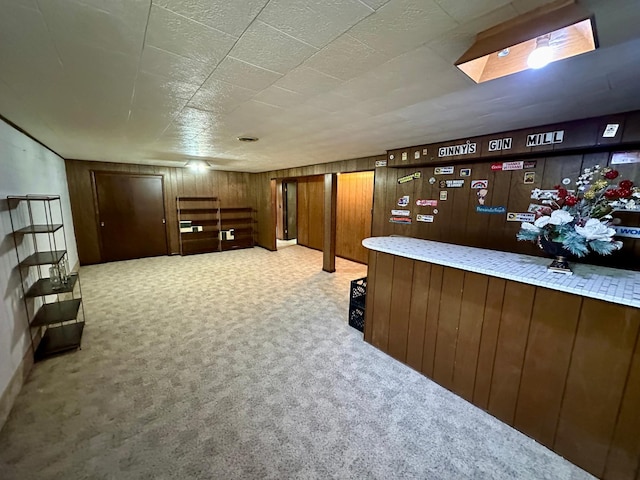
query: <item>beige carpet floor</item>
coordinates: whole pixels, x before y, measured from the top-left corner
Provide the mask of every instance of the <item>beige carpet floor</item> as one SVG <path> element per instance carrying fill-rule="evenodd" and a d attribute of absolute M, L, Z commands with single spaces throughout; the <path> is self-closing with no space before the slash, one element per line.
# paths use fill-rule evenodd
<path fill-rule="evenodd" d="M 364 266 L 338 259 L 336 274 L 321 272 L 322 253 L 294 245 L 274 253 L 259 248 L 186 257 L 162 257 L 84 267 L 81 272 L 87 322 L 82 350 L 37 363 L 0 435 L 0 476 L 1 480 L 56 479 L 422 479 L 582 479 L 591 477 L 545 448 L 363 342 L 361 334 L 347 325 L 349 281 L 366 275 Z"/>

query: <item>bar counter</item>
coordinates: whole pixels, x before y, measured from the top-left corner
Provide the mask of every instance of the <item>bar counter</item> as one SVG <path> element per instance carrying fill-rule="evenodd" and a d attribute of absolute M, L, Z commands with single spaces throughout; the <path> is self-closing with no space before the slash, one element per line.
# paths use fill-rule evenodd
<path fill-rule="evenodd" d="M 370 237 L 361 243 L 369 249 L 368 280 L 364 337 L 366 341 L 546 446 L 599 478 L 638 480 L 640 459 L 640 273 L 570 262 L 574 274 L 570 276 L 546 271 L 550 259 L 403 237 Z"/>
<path fill-rule="evenodd" d="M 507 252 L 484 249 L 397 236 L 367 238 L 361 243 L 368 249 L 407 258 L 482 274 L 575 294 L 619 304 L 640 308 L 640 272 L 623 270 L 584 264 L 574 261 L 569 262 L 574 275 L 550 272 L 546 268 L 552 259 Z"/>

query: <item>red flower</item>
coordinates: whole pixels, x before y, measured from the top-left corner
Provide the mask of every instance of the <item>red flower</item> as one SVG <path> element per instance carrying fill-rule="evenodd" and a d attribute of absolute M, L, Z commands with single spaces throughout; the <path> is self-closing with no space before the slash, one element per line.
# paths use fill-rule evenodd
<path fill-rule="evenodd" d="M 606 179 L 612 180 L 618 177 L 619 173 L 617 170 L 611 170 L 607 172 L 604 175 Z"/>
<path fill-rule="evenodd" d="M 567 189 L 563 188 L 558 188 L 558 192 L 557 194 L 559 198 L 564 199 L 566 196 L 567 198 L 568 193 Z"/>
<path fill-rule="evenodd" d="M 604 192 L 604 196 L 608 199 L 615 199 L 619 198 L 619 193 L 618 189 L 609 189 Z"/>
<path fill-rule="evenodd" d="M 622 189 L 627 190 L 631 190 L 631 189 L 633 186 L 633 182 L 632 182 L 628 180 L 624 180 L 619 183 L 619 187 Z"/>
<path fill-rule="evenodd" d="M 577 204 L 578 200 L 578 199 L 576 196 L 572 195 L 568 195 L 565 199 L 565 204 L 568 206 L 574 206 Z"/>
<path fill-rule="evenodd" d="M 553 189 L 558 190 L 562 188 L 561 185 L 557 184 L 559 185 L 555 185 L 554 184 Z"/>
<path fill-rule="evenodd" d="M 617 189 L 617 191 L 620 198 L 628 198 L 632 195 L 632 191 L 628 189 L 622 188 Z"/>

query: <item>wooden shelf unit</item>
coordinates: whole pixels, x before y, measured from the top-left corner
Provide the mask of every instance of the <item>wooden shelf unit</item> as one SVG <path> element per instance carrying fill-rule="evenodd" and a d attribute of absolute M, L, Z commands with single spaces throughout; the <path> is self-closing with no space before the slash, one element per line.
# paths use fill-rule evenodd
<path fill-rule="evenodd" d="M 255 246 L 254 230 L 255 218 L 253 207 L 226 207 L 221 209 L 221 247 L 222 251 L 245 248 L 250 248 Z M 233 238 L 229 238 L 229 234 L 223 232 L 233 232 Z"/>
<path fill-rule="evenodd" d="M 186 255 L 221 251 L 221 243 L 219 238 L 220 226 L 220 200 L 216 197 L 177 196 L 176 201 L 178 224 L 180 255 Z M 180 227 L 189 221 L 190 232 L 186 227 Z"/>
<path fill-rule="evenodd" d="M 38 361 L 59 353 L 80 348 L 85 319 L 79 273 L 70 274 L 62 207 L 60 197 L 47 195 L 7 196 L 14 242 L 21 282 L 25 312 L 27 316 L 34 359 Z M 66 274 L 60 284 L 53 284 L 47 275 L 51 266 L 60 270 L 63 265 Z"/>

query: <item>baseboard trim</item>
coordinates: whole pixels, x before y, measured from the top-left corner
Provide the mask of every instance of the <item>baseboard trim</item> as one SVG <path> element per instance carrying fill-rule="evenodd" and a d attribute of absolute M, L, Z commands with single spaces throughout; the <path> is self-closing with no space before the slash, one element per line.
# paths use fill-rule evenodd
<path fill-rule="evenodd" d="M 25 381 L 32 369 L 34 361 L 33 354 L 30 347 L 29 347 L 20 364 L 14 373 L 12 378 L 4 392 L 0 396 L 0 429 L 1 431 L 24 384 Z"/>

